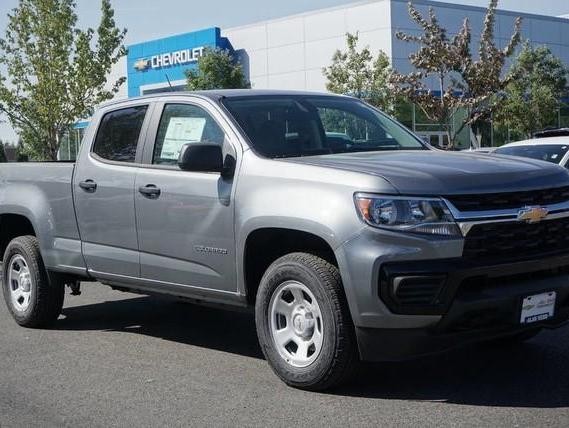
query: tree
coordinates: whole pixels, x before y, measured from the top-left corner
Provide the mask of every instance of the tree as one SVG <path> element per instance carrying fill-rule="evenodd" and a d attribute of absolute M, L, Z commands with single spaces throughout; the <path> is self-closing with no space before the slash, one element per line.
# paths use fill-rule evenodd
<path fill-rule="evenodd" d="M 495 115 L 495 119 L 499 124 L 507 126 L 513 131 L 524 135 L 530 138 L 535 131 L 540 130 L 555 122 L 557 111 L 560 106 L 560 101 L 567 85 L 567 76 L 568 70 L 562 61 L 551 53 L 550 49 L 545 46 L 534 48 L 526 41 L 510 72 L 509 83 L 505 89 L 501 103 Z"/>
<path fill-rule="evenodd" d="M 233 89 L 249 89 L 251 86 L 244 73 L 242 66 L 228 50 L 216 48 L 214 49 L 206 49 L 203 54 L 198 60 L 196 69 L 188 70 L 186 72 L 188 90 Z"/>
<path fill-rule="evenodd" d="M 15 154 L 16 162 L 28 162 L 29 160 L 29 155 L 25 152 L 24 145 L 22 138 L 20 137 L 17 143 L 15 148 L 16 148 Z"/>
<path fill-rule="evenodd" d="M 4 144 L 2 140 L 0 140 L 0 163 L 2 163 L 7 162 L 7 158 L 5 153 Z"/>
<path fill-rule="evenodd" d="M 327 79 L 326 88 L 331 92 L 355 96 L 385 111 L 393 112 L 395 103 L 395 98 L 389 84 L 390 78 L 392 72 L 389 58 L 384 52 L 380 50 L 375 60 L 368 46 L 361 50 L 357 49 L 359 35 L 347 33 L 346 38 L 347 51 L 336 50 L 332 58 L 332 63 L 329 67 L 323 68 L 323 74 Z"/>
<path fill-rule="evenodd" d="M 0 64 L 6 69 L 8 78 L 0 74 L 0 112 L 4 113 L 22 137 L 25 151 L 34 158 L 56 160 L 61 140 L 74 122 L 89 115 L 97 104 L 112 98 L 124 81 L 124 77 L 106 86 L 108 75 L 112 68 L 126 52 L 123 42 L 127 30 L 117 29 L 114 19 L 114 13 L 109 0 L 101 0 L 101 19 L 98 28 L 82 30 L 76 27 L 77 19 L 74 0 L 20 0 L 17 8 L 9 14 L 5 38 L 0 40 Z"/>
<path fill-rule="evenodd" d="M 490 0 L 485 18 L 478 51 L 478 58 L 473 58 L 471 51 L 471 30 L 468 18 L 464 20 L 456 35 L 449 37 L 445 28 L 441 26 L 432 7 L 426 19 L 410 1 L 408 7 L 411 19 L 420 27 L 422 35 L 413 35 L 399 32 L 395 35 L 399 40 L 420 44 L 419 50 L 408 57 L 416 71 L 406 74 L 393 72 L 392 79 L 396 93 L 417 104 L 429 119 L 439 124 L 446 131 L 451 148 L 454 148 L 458 136 L 466 126 L 471 125 L 490 115 L 496 108 L 495 94 L 505 88 L 510 81 L 510 77 L 502 77 L 506 59 L 512 55 L 520 41 L 521 18 L 516 19 L 512 36 L 506 46 L 502 49 L 497 48 L 494 39 L 495 16 L 498 0 Z M 425 82 L 434 78 L 437 83 L 437 89 L 432 91 Z M 467 111 L 463 118 L 458 119 L 458 113 Z M 456 120 L 458 126 L 453 126 Z"/>

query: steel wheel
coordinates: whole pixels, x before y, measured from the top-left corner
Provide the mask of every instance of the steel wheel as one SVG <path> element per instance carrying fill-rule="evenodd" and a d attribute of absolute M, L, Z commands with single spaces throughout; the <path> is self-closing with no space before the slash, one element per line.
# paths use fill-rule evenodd
<path fill-rule="evenodd" d="M 271 298 L 269 305 L 269 325 L 275 346 L 280 356 L 289 364 L 295 367 L 307 367 L 316 360 L 322 348 L 324 326 L 319 306 L 313 294 L 306 285 L 296 281 L 287 281 L 278 286 Z"/>
<path fill-rule="evenodd" d="M 30 304 L 32 293 L 32 277 L 26 260 L 20 254 L 16 254 L 9 260 L 8 283 L 11 299 L 14 307 L 17 311 L 22 312 L 26 311 Z"/>

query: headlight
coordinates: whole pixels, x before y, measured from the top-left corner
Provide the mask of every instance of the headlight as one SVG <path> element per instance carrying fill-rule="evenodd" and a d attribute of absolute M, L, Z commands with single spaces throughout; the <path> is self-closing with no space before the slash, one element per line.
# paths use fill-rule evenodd
<path fill-rule="evenodd" d="M 372 226 L 398 231 L 433 235 L 452 236 L 461 236 L 461 233 L 449 210 L 442 200 L 438 199 L 403 197 L 386 196 L 357 193 L 355 197 L 356 207 L 362 219 Z"/>

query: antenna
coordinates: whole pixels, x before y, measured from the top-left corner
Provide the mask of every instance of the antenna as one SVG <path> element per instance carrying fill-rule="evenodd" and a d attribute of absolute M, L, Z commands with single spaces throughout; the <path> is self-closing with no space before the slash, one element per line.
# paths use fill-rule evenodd
<path fill-rule="evenodd" d="M 167 80 L 168 84 L 170 88 L 170 91 L 174 91 L 174 88 L 173 88 L 169 78 L 167 74 L 165 74 L 165 76 Z"/>

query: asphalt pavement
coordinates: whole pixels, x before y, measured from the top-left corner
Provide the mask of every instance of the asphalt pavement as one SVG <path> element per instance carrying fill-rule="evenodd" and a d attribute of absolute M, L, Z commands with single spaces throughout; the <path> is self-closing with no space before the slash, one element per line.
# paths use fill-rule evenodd
<path fill-rule="evenodd" d="M 264 360 L 257 343 L 252 314 L 196 306 L 173 299 L 142 296 L 114 291 L 99 284 L 88 283 L 83 285 L 83 295 L 76 297 L 67 295 L 63 314 L 51 330 L 31 330 L 18 327 L 11 318 L 2 301 L 0 309 L 0 427 L 106 426 L 376 426 L 569 426 L 569 327 L 543 333 L 525 344 L 511 347 L 472 347 L 443 355 L 409 362 L 365 366 L 350 385 L 325 393 L 310 393 L 289 388 L 278 380 Z"/>

